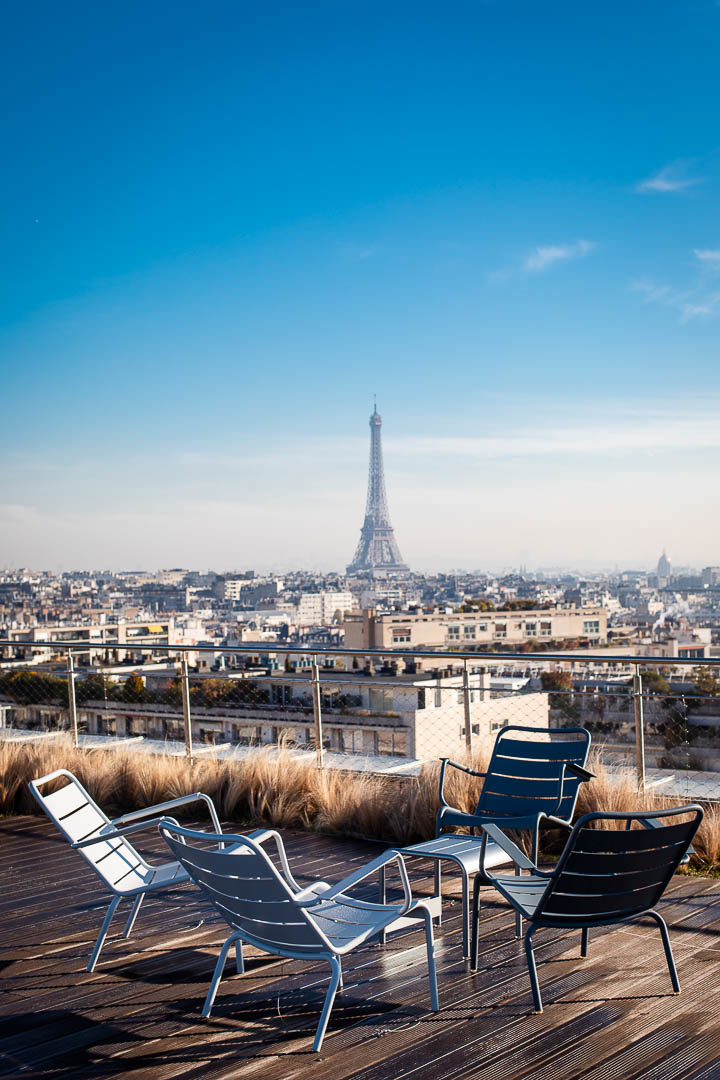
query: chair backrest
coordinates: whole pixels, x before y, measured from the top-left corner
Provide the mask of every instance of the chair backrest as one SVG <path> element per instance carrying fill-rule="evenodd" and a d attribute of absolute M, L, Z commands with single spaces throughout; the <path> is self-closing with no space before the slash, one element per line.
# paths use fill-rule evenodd
<path fill-rule="evenodd" d="M 109 819 L 74 775 L 67 770 L 59 769 L 43 777 L 30 781 L 29 786 L 34 797 L 65 838 L 71 843 L 76 843 L 99 834 L 102 829 L 112 827 Z M 149 867 L 125 837 L 116 838 L 78 849 L 78 852 L 112 891 L 124 891 L 142 886 Z M 64 786 L 47 794 L 43 794 L 42 788 L 62 778 L 68 781 Z"/>
<path fill-rule="evenodd" d="M 570 763 L 585 767 L 590 745 L 590 733 L 584 728 L 533 728 L 518 726 L 507 726 L 498 733 L 476 810 L 477 814 L 490 814 L 496 817 L 517 817 L 536 814 L 542 811 L 552 813 L 566 821 L 571 820 L 581 779 L 566 771 L 563 787 L 563 799 L 558 809 L 559 783 L 564 764 Z"/>
<path fill-rule="evenodd" d="M 535 919 L 571 922 L 602 922 L 619 920 L 652 908 L 660 898 L 687 850 L 703 817 L 703 810 L 699 805 L 691 804 L 649 813 L 595 813 L 586 815 L 576 823 L 554 873 L 551 883 L 535 913 Z M 607 828 L 611 822 L 621 822 L 626 828 Z M 650 827 L 642 826 L 646 820 Z"/>
<path fill-rule="evenodd" d="M 176 858 L 232 928 L 240 932 L 245 940 L 269 952 L 281 951 L 299 955 L 328 951 L 329 943 L 307 914 L 296 902 L 292 891 L 261 846 L 248 837 L 234 837 L 239 843 L 230 850 L 220 849 L 219 844 L 228 843 L 228 836 L 185 829 L 167 819 L 159 823 L 159 829 Z"/>

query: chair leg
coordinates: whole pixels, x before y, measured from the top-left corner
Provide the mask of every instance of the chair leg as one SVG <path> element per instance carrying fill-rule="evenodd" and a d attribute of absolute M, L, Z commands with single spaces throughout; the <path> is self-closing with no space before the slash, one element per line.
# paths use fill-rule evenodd
<path fill-rule="evenodd" d="M 90 972 L 94 971 L 96 965 L 108 931 L 111 921 L 122 898 L 119 896 L 115 896 L 109 906 L 100 930 L 92 953 L 87 966 L 87 971 Z"/>
<path fill-rule="evenodd" d="M 234 943 L 239 940 L 239 935 L 235 931 L 224 942 L 220 952 L 202 1011 L 203 1018 L 207 1018 L 210 1016 L 216 995 L 218 986 L 223 974 L 225 964 L 230 947 Z"/>
<path fill-rule="evenodd" d="M 135 898 L 131 911 L 122 934 L 122 938 L 128 938 L 133 928 L 139 911 L 145 897 L 145 893 L 139 893 Z"/>
<path fill-rule="evenodd" d="M 477 970 L 478 964 L 479 911 L 479 892 L 482 882 L 479 874 L 474 880 L 473 892 L 471 930 L 471 945 L 470 966 L 472 970 Z"/>
<path fill-rule="evenodd" d="M 676 994 L 680 993 L 680 986 L 670 942 L 667 926 L 663 917 L 653 910 L 647 912 L 656 922 L 660 930 L 669 971 L 672 983 L 673 989 Z"/>
<path fill-rule="evenodd" d="M 379 871 L 379 902 L 386 905 L 387 899 L 386 867 L 382 866 Z M 380 932 L 379 939 L 381 944 L 385 945 L 387 941 L 387 933 L 385 928 Z"/>
<path fill-rule="evenodd" d="M 425 910 L 424 915 L 429 983 L 430 991 L 431 1009 L 436 1012 L 439 1011 L 439 1004 L 435 955 L 434 934 L 432 916 L 430 912 Z"/>
<path fill-rule="evenodd" d="M 317 1052 L 321 1049 L 336 993 L 342 976 L 340 962 L 335 956 L 328 957 L 332 972 L 330 982 L 316 1032 L 315 1039 L 313 1045 L 313 1051 Z"/>
<path fill-rule="evenodd" d="M 238 938 L 235 944 L 236 966 L 236 971 L 238 975 L 242 975 L 245 969 L 244 967 L 243 944 L 242 939 Z"/>
<path fill-rule="evenodd" d="M 434 880 L 434 895 L 440 899 L 442 896 L 442 876 L 441 859 L 435 859 Z M 439 904 L 440 914 L 438 915 L 437 924 L 439 927 L 442 923 L 442 903 Z"/>
<path fill-rule="evenodd" d="M 581 933 L 581 955 L 583 958 L 587 957 L 588 953 L 589 930 L 587 927 L 583 927 Z"/>
<path fill-rule="evenodd" d="M 516 910 L 515 918 L 516 936 L 518 938 L 522 937 L 523 929 L 523 921 L 522 916 L 519 911 Z M 521 869 L 516 863 L 515 870 L 515 876 L 521 876 Z"/>
<path fill-rule="evenodd" d="M 463 934 L 463 959 L 468 959 L 470 956 L 470 915 L 469 892 L 469 876 L 467 870 L 461 864 L 462 904 Z"/>
<path fill-rule="evenodd" d="M 525 935 L 525 949 L 532 991 L 535 1010 L 538 1014 L 543 1011 L 543 1007 L 532 943 L 532 937 L 536 927 L 531 925 L 528 929 Z"/>

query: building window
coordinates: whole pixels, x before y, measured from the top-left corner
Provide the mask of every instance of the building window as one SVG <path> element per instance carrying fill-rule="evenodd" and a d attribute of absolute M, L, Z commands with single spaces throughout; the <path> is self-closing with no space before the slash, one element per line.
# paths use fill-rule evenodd
<path fill-rule="evenodd" d="M 537 622 L 527 622 L 525 625 L 525 631 L 527 635 L 532 636 L 537 633 Z"/>
<path fill-rule="evenodd" d="M 583 624 L 583 632 L 587 635 L 598 635 L 600 632 L 600 625 L 599 620 L 586 620 Z"/>
<path fill-rule="evenodd" d="M 540 636 L 551 636 L 552 630 L 552 623 L 548 621 L 549 622 L 540 622 Z"/>
<path fill-rule="evenodd" d="M 392 643 L 395 645 L 406 643 L 410 643 L 411 639 L 411 634 L 410 629 L 403 629 L 399 630 L 393 630 L 392 637 Z"/>
<path fill-rule="evenodd" d="M 373 688 L 370 688 L 370 710 L 375 713 L 383 714 L 392 711 L 393 699 L 393 691 Z"/>
<path fill-rule="evenodd" d="M 494 623 L 494 631 L 495 637 L 507 637 L 507 624 L 502 624 Z"/>
<path fill-rule="evenodd" d="M 459 640 L 460 636 L 460 626 L 450 626 L 448 629 L 448 638 L 451 640 Z"/>
<path fill-rule="evenodd" d="M 473 624 L 467 624 L 464 628 L 464 635 L 466 639 L 475 640 L 476 638 L 476 626 Z"/>

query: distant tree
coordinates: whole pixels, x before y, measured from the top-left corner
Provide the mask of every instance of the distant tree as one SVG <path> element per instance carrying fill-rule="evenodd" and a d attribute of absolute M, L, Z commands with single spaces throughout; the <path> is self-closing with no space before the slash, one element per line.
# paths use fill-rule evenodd
<path fill-rule="evenodd" d="M 575 715 L 572 687 L 572 678 L 569 672 L 555 670 L 541 672 L 541 686 L 543 690 L 549 693 L 549 702 L 550 708 L 561 712 L 566 716 Z"/>
<path fill-rule="evenodd" d="M 720 695 L 720 683 L 717 677 L 710 668 L 704 667 L 699 669 L 694 680 L 694 692 L 699 695 L 706 697 L 715 697 Z"/>
<path fill-rule="evenodd" d="M 121 696 L 122 700 L 128 703 L 139 703 L 146 700 L 145 684 L 141 675 L 133 674 L 127 677 L 122 687 Z"/>
<path fill-rule="evenodd" d="M 499 610 L 506 611 L 546 610 L 551 606 L 548 602 L 539 603 L 531 599 L 513 599 L 505 602 Z"/>
<path fill-rule="evenodd" d="M 0 693 L 6 694 L 18 703 L 29 704 L 60 704 L 66 706 L 68 702 L 67 683 L 65 679 L 55 675 L 24 670 L 4 673 L 0 678 Z"/>
<path fill-rule="evenodd" d="M 667 695 L 670 693 L 670 684 L 658 670 L 650 668 L 642 670 L 642 681 L 643 689 L 650 694 Z"/>
<path fill-rule="evenodd" d="M 111 695 L 114 688 L 114 685 L 111 680 L 104 676 L 99 674 L 91 674 L 82 679 L 76 681 L 75 688 L 76 703 L 81 704 L 93 700 L 104 700 Z"/>
<path fill-rule="evenodd" d="M 460 612 L 471 613 L 478 611 L 495 611 L 495 606 L 492 601 L 478 597 L 465 601 L 460 608 Z"/>
<path fill-rule="evenodd" d="M 156 699 L 159 703 L 178 708 L 182 705 L 182 688 L 180 678 L 176 677 L 168 681 L 156 695 Z"/>

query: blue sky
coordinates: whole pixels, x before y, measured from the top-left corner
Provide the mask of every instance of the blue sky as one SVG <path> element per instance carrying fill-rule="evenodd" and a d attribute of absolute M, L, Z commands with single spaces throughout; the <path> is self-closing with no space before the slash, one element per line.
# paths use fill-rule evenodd
<path fill-rule="evenodd" d="M 720 5 L 712 0 L 630 0 L 592 4 L 507 0 L 467 3 L 170 4 L 35 2 L 5 8 L 0 48 L 4 163 L 0 178 L 3 248 L 0 341 L 4 406 L 0 453 L 0 566 L 342 567 L 353 555 L 364 508 L 369 413 L 374 392 L 383 416 L 390 509 L 403 555 L 416 568 L 651 564 L 664 544 L 678 563 L 720 563 L 717 479 L 720 456 L 720 130 Z"/>

